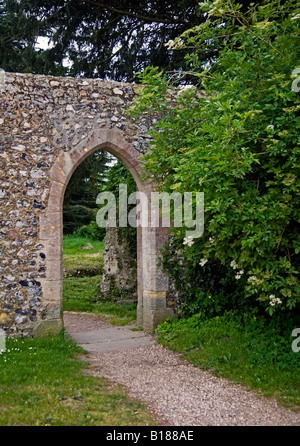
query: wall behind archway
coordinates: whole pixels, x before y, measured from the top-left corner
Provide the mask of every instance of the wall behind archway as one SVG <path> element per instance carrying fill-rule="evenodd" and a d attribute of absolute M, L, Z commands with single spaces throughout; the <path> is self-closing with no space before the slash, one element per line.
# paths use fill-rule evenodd
<path fill-rule="evenodd" d="M 126 115 L 126 111 L 132 102 L 135 86 L 130 84 L 110 82 L 94 79 L 56 78 L 38 75 L 7 73 L 2 72 L 0 78 L 1 111 L 0 158 L 0 215 L 1 219 L 0 242 L 0 324 L 10 332 L 25 335 L 59 331 L 62 326 L 61 301 L 62 297 L 62 207 L 65 188 L 72 174 L 80 162 L 97 149 L 108 150 L 125 164 L 135 179 L 139 190 L 149 195 L 151 191 L 151 186 L 141 180 L 141 168 L 138 157 L 147 150 L 148 139 L 146 134 L 152 120 L 152 116 L 144 117 L 137 123 Z M 173 313 L 166 305 L 167 279 L 157 266 L 159 250 L 166 237 L 166 228 L 139 228 L 138 233 L 138 270 L 139 292 L 138 321 L 147 329 L 151 329 L 164 318 Z"/>

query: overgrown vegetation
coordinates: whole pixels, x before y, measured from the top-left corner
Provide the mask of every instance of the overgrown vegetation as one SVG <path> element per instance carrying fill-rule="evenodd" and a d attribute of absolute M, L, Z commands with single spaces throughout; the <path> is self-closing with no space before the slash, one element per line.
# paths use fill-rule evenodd
<path fill-rule="evenodd" d="M 158 328 L 159 341 L 182 354 L 195 365 L 252 387 L 269 396 L 275 396 L 281 403 L 300 409 L 299 352 L 292 350 L 292 331 L 300 325 L 299 313 L 300 303 L 299 266 L 300 237 L 299 100 L 299 11 L 297 2 L 276 0 L 250 3 L 247 8 L 238 1 L 218 0 L 200 2 L 199 7 L 207 16 L 206 22 L 188 30 L 167 44 L 170 53 L 184 52 L 189 71 L 174 73 L 172 80 L 157 68 L 149 67 L 139 76 L 143 85 L 130 113 L 138 118 L 144 113 L 155 113 L 157 121 L 150 133 L 152 140 L 151 148 L 143 158 L 146 175 L 157 183 L 162 192 L 204 192 L 205 208 L 204 235 L 200 238 L 186 238 L 184 228 L 172 228 L 170 243 L 164 250 L 163 266 L 170 276 L 179 294 L 178 305 L 180 319 L 163 323 Z M 187 77 L 194 76 L 194 83 L 188 89 L 184 83 Z M 216 55 L 209 61 L 202 57 L 208 50 Z M 167 98 L 171 89 L 174 99 L 172 108 Z"/>
<path fill-rule="evenodd" d="M 52 339 L 7 339 L 7 350 L 0 355 L 0 380 L 1 384 L 0 393 L 0 426 L 139 426 L 156 424 L 142 404 L 136 401 L 131 401 L 127 396 L 123 388 L 114 384 L 103 378 L 88 376 L 88 364 L 77 359 L 77 355 L 85 353 L 76 344 L 67 339 L 62 334 Z"/>
<path fill-rule="evenodd" d="M 238 2 L 220 0 L 203 2 L 199 5 L 208 16 L 208 21 L 187 31 L 168 45 L 170 51 L 186 51 L 186 59 L 199 85 L 179 92 L 174 108 L 168 107 L 167 90 L 174 87 L 166 77 L 155 68 L 148 69 L 140 76 L 144 84 L 132 113 L 137 116 L 144 112 L 159 113 L 161 117 L 151 131 L 153 142 L 144 159 L 145 169 L 163 190 L 170 192 L 205 192 L 205 228 L 203 237 L 184 241 L 185 228 L 174 228 L 170 252 L 165 252 L 165 265 L 180 292 L 181 312 L 189 314 L 200 311 L 211 317 L 236 308 L 243 312 L 254 308 L 269 315 L 299 312 L 300 295 L 299 274 L 300 229 L 299 110 L 299 94 L 293 86 L 298 82 L 293 73 L 299 63 L 299 12 L 296 1 L 267 1 L 261 6 L 251 3 L 247 12 L 243 12 Z M 211 63 L 203 63 L 202 55 L 208 46 L 218 49 L 218 54 Z M 180 72 L 176 80 L 176 86 L 185 73 Z"/>

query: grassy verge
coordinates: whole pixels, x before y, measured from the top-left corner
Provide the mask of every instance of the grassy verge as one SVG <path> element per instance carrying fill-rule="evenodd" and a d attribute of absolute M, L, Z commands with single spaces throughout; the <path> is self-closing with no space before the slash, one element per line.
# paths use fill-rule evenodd
<path fill-rule="evenodd" d="M 83 352 L 80 348 L 61 334 L 55 338 L 47 339 L 7 339 L 5 352 L 0 355 L 0 426 L 42 426 L 46 425 L 61 426 L 139 426 L 156 424 L 142 404 L 127 397 L 122 387 L 114 385 L 104 378 L 95 378 L 83 372 L 87 364 L 76 359 L 76 355 Z"/>
<path fill-rule="evenodd" d="M 114 325 L 126 325 L 136 320 L 136 303 L 115 302 L 108 300 L 99 301 L 97 297 L 102 276 L 103 258 L 104 243 L 86 238 L 82 238 L 70 235 L 64 237 L 64 270 L 63 311 L 90 312 L 100 314 L 101 318 Z"/>
<path fill-rule="evenodd" d="M 240 315 L 233 313 L 229 313 L 222 316 L 207 320 L 203 318 L 199 314 L 187 319 L 168 321 L 161 324 L 157 329 L 158 341 L 167 347 L 178 352 L 186 359 L 190 361 L 198 368 L 211 370 L 216 376 L 222 376 L 255 389 L 265 396 L 274 397 L 283 405 L 296 410 L 300 410 L 300 353 L 293 352 L 291 346 L 294 339 L 291 335 L 292 329 L 299 325 L 288 324 L 284 327 L 279 328 L 274 324 L 268 324 L 265 319 L 250 315 Z"/>

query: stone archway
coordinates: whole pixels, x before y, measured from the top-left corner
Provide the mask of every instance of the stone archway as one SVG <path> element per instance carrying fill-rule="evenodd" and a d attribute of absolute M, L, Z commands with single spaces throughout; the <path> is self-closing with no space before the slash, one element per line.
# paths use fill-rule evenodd
<path fill-rule="evenodd" d="M 62 216 L 63 200 L 66 187 L 70 178 L 80 163 L 91 154 L 98 150 L 106 150 L 122 161 L 131 173 L 137 185 L 137 189 L 150 197 L 152 189 L 151 185 L 141 179 L 142 170 L 138 160 L 139 153 L 124 141 L 124 136 L 119 129 L 102 129 L 96 133 L 69 152 L 60 152 L 50 172 L 51 185 L 47 209 L 40 219 L 40 240 L 45 248 L 47 278 L 42 280 L 45 300 L 52 306 L 51 318 L 37 326 L 36 331 L 54 330 L 62 328 L 63 253 L 62 248 L 63 227 Z M 167 317 L 173 315 L 173 310 L 166 305 L 166 300 L 168 289 L 168 279 L 158 266 L 160 248 L 166 240 L 167 234 L 166 228 L 139 228 L 137 230 L 137 250 L 138 254 L 137 263 L 138 298 L 137 321 L 146 330 L 152 330 L 156 325 Z"/>
<path fill-rule="evenodd" d="M 142 170 L 138 157 L 146 152 L 148 145 L 147 131 L 157 117 L 145 115 L 137 122 L 126 114 L 135 95 L 136 85 L 132 84 L 104 81 L 100 79 L 78 79 L 14 73 L 5 73 L 0 69 L 0 216 L 1 220 L 0 243 L 0 326 L 5 327 L 8 332 L 25 336 L 59 331 L 63 327 L 62 308 L 63 270 L 62 265 L 62 210 L 65 188 L 76 167 L 89 155 L 98 149 L 107 150 L 121 160 L 131 173 L 137 185 L 137 189 L 147 195 L 149 203 L 152 186 L 141 178 Z M 167 237 L 167 229 L 148 226 L 137 230 L 138 254 L 138 322 L 147 330 L 153 329 L 158 323 L 175 312 L 167 304 L 168 279 L 158 266 L 160 250 Z"/>

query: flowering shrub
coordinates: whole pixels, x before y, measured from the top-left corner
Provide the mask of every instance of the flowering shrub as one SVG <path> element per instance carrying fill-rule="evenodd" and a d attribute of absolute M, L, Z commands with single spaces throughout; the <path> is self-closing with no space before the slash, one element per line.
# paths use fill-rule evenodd
<path fill-rule="evenodd" d="M 223 302 L 219 309 L 236 305 L 237 296 L 244 306 L 264 308 L 270 315 L 279 310 L 294 310 L 300 303 L 299 266 L 300 236 L 299 113 L 300 104 L 297 89 L 291 87 L 296 81 L 292 75 L 299 62 L 299 36 L 297 24 L 300 17 L 297 13 L 296 1 L 269 1 L 260 7 L 251 2 L 248 13 L 243 13 L 236 2 L 224 0 L 202 2 L 200 6 L 208 15 L 208 21 L 186 32 L 169 44 L 170 51 L 187 50 L 186 58 L 198 82 L 197 86 L 181 91 L 173 108 L 168 107 L 167 94 L 172 85 L 162 73 L 150 68 L 143 73 L 142 78 L 144 85 L 134 107 L 134 114 L 150 111 L 162 114 L 150 133 L 153 139 L 150 151 L 144 157 L 145 169 L 164 191 L 202 191 L 205 197 L 205 220 L 204 235 L 199 239 L 183 239 L 185 231 L 176 230 L 172 243 L 173 253 L 180 248 L 182 259 L 180 289 L 185 288 L 181 295 L 191 307 L 193 302 L 207 302 L 206 296 L 225 295 L 221 285 L 222 281 L 230 284 L 226 289 L 227 303 Z M 177 273 L 175 263 L 166 253 L 164 264 L 174 278 Z M 202 53 L 213 49 L 215 57 L 204 64 Z M 218 284 L 205 278 L 212 278 L 214 269 L 218 270 Z"/>

